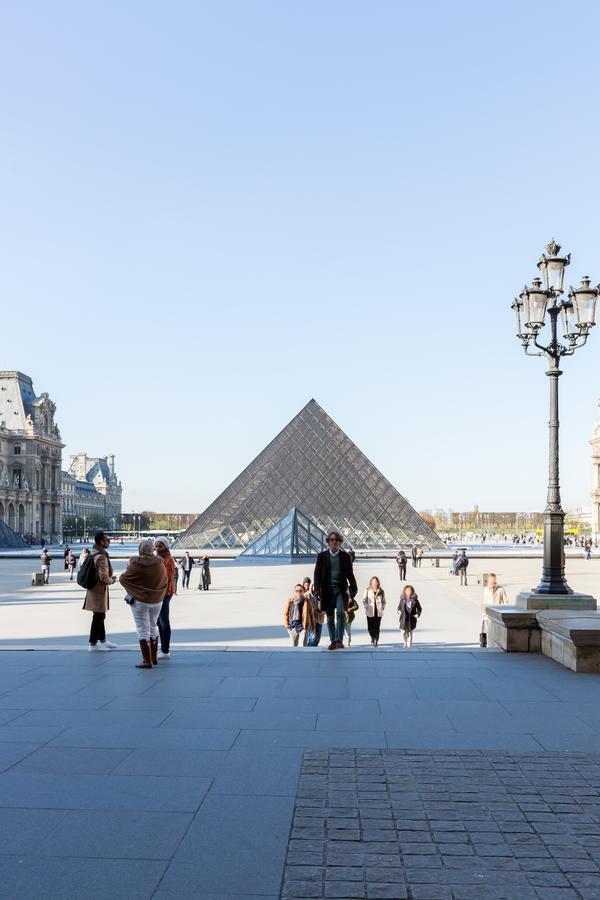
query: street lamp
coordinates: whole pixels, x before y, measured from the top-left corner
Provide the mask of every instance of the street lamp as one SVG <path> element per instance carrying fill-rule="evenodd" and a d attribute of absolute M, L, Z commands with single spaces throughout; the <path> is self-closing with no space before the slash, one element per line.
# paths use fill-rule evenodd
<path fill-rule="evenodd" d="M 570 254 L 561 257 L 559 244 L 552 240 L 537 264 L 543 279 L 534 278 L 530 287 L 526 285 L 511 305 L 516 315 L 516 333 L 528 356 L 546 356 L 550 365 L 546 373 L 550 380 L 549 456 L 549 473 L 547 503 L 544 513 L 544 547 L 542 579 L 532 592 L 519 595 L 519 601 L 525 601 L 529 608 L 553 607 L 595 609 L 596 601 L 588 595 L 577 594 L 568 586 L 564 572 L 564 512 L 561 505 L 559 478 L 559 446 L 558 379 L 562 372 L 558 366 L 562 357 L 573 355 L 576 349 L 584 345 L 595 322 L 596 304 L 600 291 L 600 285 L 592 288 L 589 277 L 584 276 L 578 289 L 571 287 L 566 298 L 562 298 L 565 269 L 570 263 Z M 547 323 L 550 327 L 549 341 L 540 343 L 539 334 Z M 562 320 L 563 342 L 558 339 L 559 316 Z"/>

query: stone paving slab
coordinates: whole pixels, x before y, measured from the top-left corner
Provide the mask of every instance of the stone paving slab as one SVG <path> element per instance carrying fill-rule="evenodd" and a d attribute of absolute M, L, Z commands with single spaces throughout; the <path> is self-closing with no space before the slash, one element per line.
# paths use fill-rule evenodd
<path fill-rule="evenodd" d="M 488 751 L 407 751 L 334 748 L 305 750 L 294 811 L 281 896 L 282 900 L 329 898 L 378 898 L 392 900 L 487 898 L 494 900 L 525 900 L 529 898 L 591 898 L 600 897 L 600 755 L 553 753 L 526 754 Z"/>

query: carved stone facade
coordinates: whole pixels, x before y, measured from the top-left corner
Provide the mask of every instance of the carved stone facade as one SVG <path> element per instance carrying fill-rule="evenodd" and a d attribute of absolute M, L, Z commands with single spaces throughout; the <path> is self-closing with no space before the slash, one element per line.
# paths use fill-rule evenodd
<path fill-rule="evenodd" d="M 596 420 L 591 440 L 592 452 L 592 532 L 595 539 L 600 541 L 600 413 Z M 600 407 L 600 400 L 597 405 Z"/>
<path fill-rule="evenodd" d="M 68 471 L 62 473 L 63 489 L 64 515 L 86 517 L 103 516 L 107 519 L 109 528 L 114 530 L 119 527 L 122 505 L 122 486 L 115 472 L 114 454 L 96 458 L 88 456 L 86 452 L 71 455 Z"/>
<path fill-rule="evenodd" d="M 61 460 L 63 447 L 60 432 L 54 420 L 56 408 L 47 393 L 35 394 L 31 378 L 18 371 L 0 371 L 0 518 L 19 534 L 38 541 L 43 537 L 49 542 L 62 540 Z"/>

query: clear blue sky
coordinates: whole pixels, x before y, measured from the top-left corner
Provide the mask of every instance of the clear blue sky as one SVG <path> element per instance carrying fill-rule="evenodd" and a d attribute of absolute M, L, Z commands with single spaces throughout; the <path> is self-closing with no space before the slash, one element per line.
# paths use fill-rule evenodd
<path fill-rule="evenodd" d="M 435 505 L 489 509 L 541 508 L 545 502 L 547 391 L 543 360 L 527 360 L 513 335 L 512 297 L 534 275 L 537 256 L 553 235 L 574 255 L 567 279 L 575 284 L 583 273 L 600 281 L 600 182 L 598 171 L 599 6 L 592 2 L 437 3 L 226 0 L 215 2 L 33 2 L 0 5 L 0 290 L 2 298 L 2 367 L 23 370 L 58 403 L 58 420 L 69 452 L 114 453 L 125 488 L 125 508 L 200 511 L 313 395 L 418 509 Z M 600 389 L 600 332 L 598 327 L 586 347 L 565 363 L 561 384 L 563 501 L 568 505 L 590 503 L 590 436 Z"/>

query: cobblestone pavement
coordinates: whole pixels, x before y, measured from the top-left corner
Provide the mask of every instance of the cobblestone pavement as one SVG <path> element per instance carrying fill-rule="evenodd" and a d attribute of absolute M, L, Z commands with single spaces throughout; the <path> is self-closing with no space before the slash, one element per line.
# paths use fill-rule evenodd
<path fill-rule="evenodd" d="M 284 875 L 282 898 L 368 898 L 374 900 L 468 900 L 526 900 L 531 897 L 546 900 L 590 900 L 600 898 L 600 755 L 579 753 L 533 753 L 322 749 L 305 751 Z"/>

